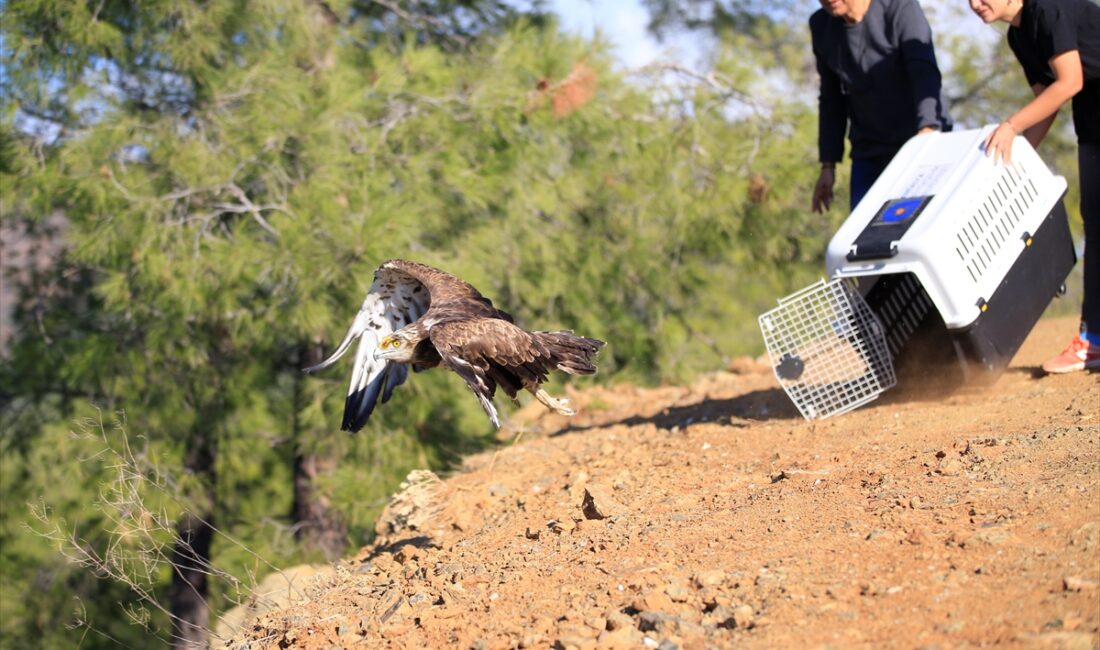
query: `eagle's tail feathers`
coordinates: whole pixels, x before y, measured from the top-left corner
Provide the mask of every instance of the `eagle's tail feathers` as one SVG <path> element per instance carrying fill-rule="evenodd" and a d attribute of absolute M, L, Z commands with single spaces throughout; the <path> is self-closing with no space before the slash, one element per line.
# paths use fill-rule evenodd
<path fill-rule="evenodd" d="M 597 352 L 605 343 L 599 340 L 575 335 L 567 331 L 557 332 L 539 332 L 535 333 L 547 348 L 550 354 L 550 366 L 568 374 L 579 375 L 590 375 L 596 373 L 595 357 Z"/>

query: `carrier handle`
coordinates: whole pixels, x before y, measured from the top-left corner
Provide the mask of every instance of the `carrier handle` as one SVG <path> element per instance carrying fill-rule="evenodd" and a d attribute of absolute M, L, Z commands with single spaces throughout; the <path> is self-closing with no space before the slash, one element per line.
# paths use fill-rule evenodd
<path fill-rule="evenodd" d="M 891 241 L 873 242 L 861 245 L 852 245 L 852 246 L 846 257 L 849 262 L 853 262 L 873 259 L 892 258 L 898 254 L 898 241 Z"/>

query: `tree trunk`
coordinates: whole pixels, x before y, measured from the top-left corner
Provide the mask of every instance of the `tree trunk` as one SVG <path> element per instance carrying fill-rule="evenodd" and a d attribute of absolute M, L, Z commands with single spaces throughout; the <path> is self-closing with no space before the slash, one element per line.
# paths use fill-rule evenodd
<path fill-rule="evenodd" d="M 209 589 L 208 578 L 212 571 L 211 548 L 214 533 L 211 506 L 217 500 L 213 493 L 216 475 L 214 442 L 210 433 L 197 433 L 184 462 L 185 469 L 201 478 L 208 495 L 196 501 L 198 512 L 186 510 L 181 514 L 177 526 L 177 538 L 170 553 L 173 570 L 169 594 L 169 609 L 172 616 L 172 647 L 184 650 L 206 649 L 210 632 Z"/>
<path fill-rule="evenodd" d="M 210 613 L 207 600 L 210 553 L 213 531 L 208 519 L 204 521 L 190 512 L 182 514 L 178 527 L 178 538 L 172 550 L 171 557 L 173 572 L 170 590 L 170 611 L 173 616 L 172 625 L 173 634 L 172 647 L 187 650 L 206 649 L 208 642 Z"/>
<path fill-rule="evenodd" d="M 328 561 L 340 559 L 347 548 L 347 528 L 339 514 L 332 509 L 330 500 L 317 489 L 317 478 L 335 470 L 337 463 L 335 459 L 304 452 L 299 445 L 294 458 L 293 474 L 294 486 L 294 497 L 291 514 L 296 539 L 305 546 L 320 550 Z M 302 439 L 304 433 L 298 415 L 304 407 L 303 387 L 304 377 L 298 372 L 294 388 L 294 398 L 293 439 L 296 443 Z M 315 365 L 323 358 L 320 350 L 317 346 L 304 343 L 299 345 L 297 356 L 299 367 Z"/>
<path fill-rule="evenodd" d="M 318 476 L 332 471 L 337 464 L 333 459 L 325 458 L 312 454 L 297 454 L 294 461 L 294 501 L 292 514 L 296 538 L 305 545 L 320 550 L 329 562 L 341 558 L 347 547 L 347 529 L 339 514 L 332 509 L 329 499 L 316 489 L 316 480 Z"/>

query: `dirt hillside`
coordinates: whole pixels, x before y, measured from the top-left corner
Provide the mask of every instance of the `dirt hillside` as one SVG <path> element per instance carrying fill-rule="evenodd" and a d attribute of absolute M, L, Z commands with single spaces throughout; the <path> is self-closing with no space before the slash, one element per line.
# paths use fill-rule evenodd
<path fill-rule="evenodd" d="M 297 605 L 254 615 L 240 627 L 230 647 L 355 648 L 575 648 L 846 647 L 961 648 L 978 646 L 1096 648 L 1100 639 L 1100 374 L 1037 377 L 1036 365 L 1067 341 L 1074 319 L 1042 320 L 1001 380 L 991 388 L 927 400 L 885 398 L 852 413 L 813 424 L 801 420 L 765 365 L 744 359 L 687 387 L 591 389 L 572 395 L 581 413 L 570 420 L 526 406 L 503 432 L 501 449 L 470 458 L 462 471 L 442 482 L 423 475 L 414 478 L 381 519 L 379 544 L 298 584 Z"/>

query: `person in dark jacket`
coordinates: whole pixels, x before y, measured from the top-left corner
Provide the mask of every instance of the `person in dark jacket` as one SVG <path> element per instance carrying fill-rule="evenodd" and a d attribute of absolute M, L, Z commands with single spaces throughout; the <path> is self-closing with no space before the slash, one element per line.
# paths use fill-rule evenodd
<path fill-rule="evenodd" d="M 985 141 L 986 153 L 998 161 L 1011 162 L 1012 143 L 1018 134 L 1037 147 L 1051 127 L 1059 108 L 1072 100 L 1073 121 L 1078 139 L 1078 155 L 1081 192 L 1080 208 L 1085 231 L 1084 294 L 1080 332 L 1061 353 L 1042 365 L 1047 373 L 1062 373 L 1100 367 L 1100 6 L 1089 0 L 969 0 L 971 9 L 987 24 L 1000 21 L 1009 23 L 1008 41 L 1035 96 L 1031 101 L 1000 123 Z"/>
<path fill-rule="evenodd" d="M 836 165 L 843 157 L 845 131 L 851 142 L 850 208 L 854 208 L 904 143 L 915 134 L 951 130 L 952 124 L 942 97 L 941 75 L 936 62 L 931 30 L 917 0 L 821 0 L 821 7 L 809 19 L 814 53 L 820 78 L 819 113 L 819 152 L 821 172 L 813 192 L 812 209 L 820 213 L 832 204 Z"/>

